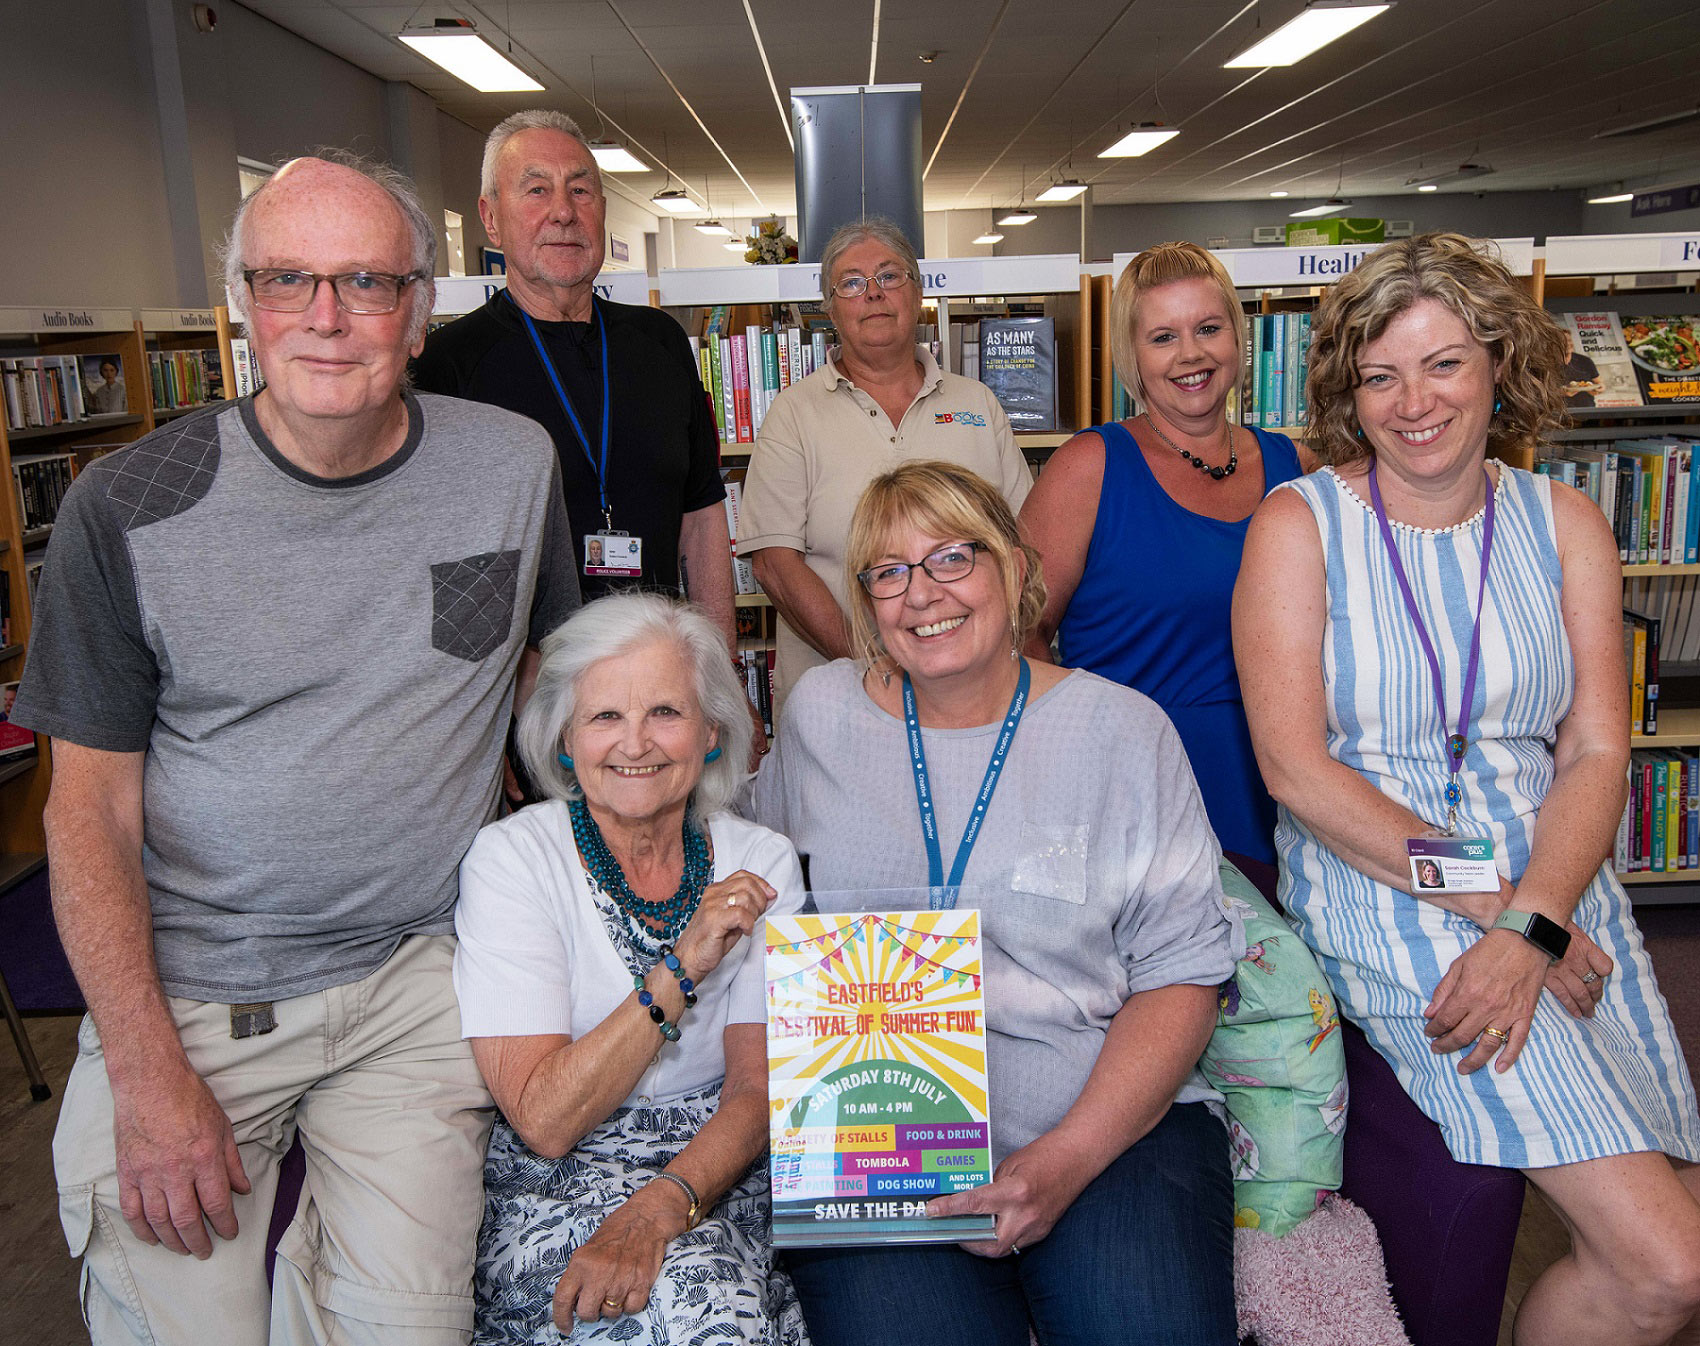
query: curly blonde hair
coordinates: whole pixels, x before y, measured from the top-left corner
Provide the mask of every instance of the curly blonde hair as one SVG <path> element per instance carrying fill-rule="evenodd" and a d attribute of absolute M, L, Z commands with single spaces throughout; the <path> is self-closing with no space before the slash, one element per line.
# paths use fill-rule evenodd
<path fill-rule="evenodd" d="M 1138 303 L 1149 290 L 1177 281 L 1192 279 L 1210 280 L 1220 289 L 1235 339 L 1235 351 L 1244 351 L 1246 336 L 1246 320 L 1231 278 L 1222 264 L 1210 251 L 1190 242 L 1162 242 L 1139 253 L 1127 265 L 1115 283 L 1108 318 L 1113 364 L 1124 385 L 1143 403 L 1146 398 L 1138 370 L 1135 322 Z"/>
<path fill-rule="evenodd" d="M 1328 292 L 1318 310 L 1312 332 L 1307 385 L 1310 442 L 1325 462 L 1342 467 L 1374 456 L 1372 447 L 1360 432 L 1354 394 L 1362 380 L 1357 366 L 1366 346 L 1379 338 L 1394 319 L 1424 299 L 1436 300 L 1457 315 L 1488 351 L 1498 371 L 1497 408 L 1488 431 L 1489 454 L 1537 442 L 1543 434 L 1565 422 L 1561 375 L 1568 358 L 1562 330 L 1500 261 L 1492 244 L 1453 233 L 1431 233 L 1379 247 Z"/>
<path fill-rule="evenodd" d="M 909 526 L 942 538 L 982 543 L 999 572 L 1010 617 L 1013 648 L 1020 649 L 1039 622 L 1046 596 L 1039 553 L 1021 539 L 1015 515 L 994 486 L 967 468 L 943 461 L 923 460 L 907 463 L 871 481 L 857 504 L 847 534 L 846 567 L 851 648 L 865 668 L 875 667 L 888 656 L 879 638 L 872 599 L 856 576 L 888 553 L 892 537 Z M 1025 557 L 1025 578 L 1015 558 Z"/>

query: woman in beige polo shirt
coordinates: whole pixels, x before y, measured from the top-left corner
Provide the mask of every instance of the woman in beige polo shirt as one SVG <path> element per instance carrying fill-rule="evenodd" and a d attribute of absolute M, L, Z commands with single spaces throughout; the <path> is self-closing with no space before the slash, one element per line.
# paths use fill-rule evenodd
<path fill-rule="evenodd" d="M 780 614 L 775 694 L 778 704 L 806 669 L 851 654 L 845 622 L 844 547 L 853 509 L 869 481 L 911 459 L 941 459 L 968 467 L 995 485 L 1013 510 L 1019 508 L 1033 481 L 1006 416 L 990 391 L 979 382 L 941 371 L 928 348 L 915 344 L 922 294 L 916 253 L 894 222 L 871 216 L 842 226 L 830 238 L 822 254 L 821 289 L 841 342 L 819 370 L 780 393 L 765 415 L 745 481 L 738 553 L 752 559 L 757 577 Z"/>

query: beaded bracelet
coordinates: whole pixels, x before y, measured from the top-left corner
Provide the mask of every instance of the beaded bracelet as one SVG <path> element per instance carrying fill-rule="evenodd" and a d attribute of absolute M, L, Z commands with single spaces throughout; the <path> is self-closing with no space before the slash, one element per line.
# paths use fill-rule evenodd
<path fill-rule="evenodd" d="M 674 975 L 684 996 L 684 1002 L 687 1008 L 694 1007 L 697 1002 L 693 980 L 685 975 L 681 963 L 669 944 L 661 944 L 660 951 L 662 962 Z"/>
<path fill-rule="evenodd" d="M 646 988 L 644 975 L 635 975 L 633 979 L 639 1004 L 646 1009 L 665 1040 L 672 1042 L 678 1042 L 681 1035 L 677 1026 L 667 1020 L 665 1012 L 661 1006 L 655 1003 L 652 993 Z"/>

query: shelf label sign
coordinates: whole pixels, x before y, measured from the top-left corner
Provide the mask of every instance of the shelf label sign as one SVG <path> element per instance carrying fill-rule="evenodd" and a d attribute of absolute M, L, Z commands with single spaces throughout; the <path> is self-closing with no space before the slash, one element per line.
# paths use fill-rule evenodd
<path fill-rule="evenodd" d="M 128 332 L 133 328 L 134 318 L 131 310 L 68 307 L 39 309 L 25 308 L 0 308 L 0 330 L 18 332 L 72 334 L 79 332 Z"/>
<path fill-rule="evenodd" d="M 1383 245 L 1366 243 L 1299 247 L 1266 247 L 1212 250 L 1238 288 L 1329 285 L 1350 273 L 1362 260 Z M 1533 238 L 1490 239 L 1504 265 L 1514 275 L 1529 275 L 1532 271 L 1534 243 Z M 1134 253 L 1116 255 L 1117 275 Z"/>
<path fill-rule="evenodd" d="M 217 325 L 216 318 L 212 310 L 187 309 L 143 309 L 140 314 L 144 329 L 150 332 L 167 331 L 216 331 Z"/>
<path fill-rule="evenodd" d="M 1700 233 L 1689 235 L 1667 236 L 1661 245 L 1661 264 L 1680 269 L 1691 269 L 1700 268 Z"/>
<path fill-rule="evenodd" d="M 1684 210 L 1700 208 L 1700 184 L 1689 185 L 1639 193 L 1634 196 L 1631 208 L 1631 217 L 1636 218 Z"/>
<path fill-rule="evenodd" d="M 506 277 L 500 274 L 462 277 L 435 277 L 436 294 L 433 316 L 450 317 L 469 313 L 483 305 L 491 295 L 506 287 Z M 635 271 L 602 272 L 593 284 L 597 297 L 613 302 L 642 306 L 648 306 L 651 283 L 646 273 Z"/>

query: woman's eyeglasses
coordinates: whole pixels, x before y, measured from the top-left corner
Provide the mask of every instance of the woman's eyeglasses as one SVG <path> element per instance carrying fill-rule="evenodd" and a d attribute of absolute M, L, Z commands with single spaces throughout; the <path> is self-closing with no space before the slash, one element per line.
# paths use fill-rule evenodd
<path fill-rule="evenodd" d="M 979 542 L 964 542 L 943 547 L 914 562 L 888 562 L 857 572 L 857 578 L 871 598 L 881 599 L 899 596 L 906 593 L 917 567 L 938 583 L 951 583 L 962 579 L 974 570 L 976 553 L 987 550 L 987 545 Z"/>

